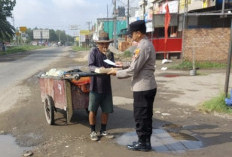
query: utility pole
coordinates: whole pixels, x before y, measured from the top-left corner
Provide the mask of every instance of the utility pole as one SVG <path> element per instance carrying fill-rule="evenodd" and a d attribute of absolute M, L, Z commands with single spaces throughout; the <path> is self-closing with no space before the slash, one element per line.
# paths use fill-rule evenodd
<path fill-rule="evenodd" d="M 145 12 L 146 0 L 143 0 L 143 20 L 145 20 Z"/>
<path fill-rule="evenodd" d="M 108 20 L 109 16 L 108 18 L 108 11 L 109 13 L 108 8 L 108 3 L 107 6 L 107 24 L 108 34 L 110 32 L 109 29 L 110 29 L 109 26 L 109 18 Z"/>
<path fill-rule="evenodd" d="M 40 30 L 40 35 L 41 45 L 42 43 L 43 38 L 42 31 L 42 30 Z M 60 38 L 60 36 L 58 37 Z M 61 39 L 59 39 L 59 40 L 60 40 Z"/>
<path fill-rule="evenodd" d="M 15 25 L 15 20 L 13 12 L 12 15 L 12 20 L 13 26 L 16 30 Z M 17 35 L 15 35 L 14 37 L 14 41 L 15 43 L 17 39 Z"/>
<path fill-rule="evenodd" d="M 229 83 L 230 75 L 231 64 L 232 52 L 232 32 L 230 35 L 230 45 L 228 55 L 227 67 L 226 74 L 225 84 L 224 89 L 225 95 L 227 98 L 228 92 Z M 232 19 L 231 21 L 231 33 L 232 31 Z"/>
<path fill-rule="evenodd" d="M 90 23 L 92 22 L 88 21 L 87 23 L 88 27 L 88 30 L 90 30 Z"/>
<path fill-rule="evenodd" d="M 81 44 L 81 32 L 79 28 L 79 47 L 83 46 Z"/>
<path fill-rule="evenodd" d="M 116 0 L 112 1 L 114 2 L 114 9 L 113 13 L 114 23 L 114 29 L 113 33 L 114 37 L 114 47 L 116 48 L 117 47 L 116 43 L 117 35 L 117 31 L 116 33 L 117 27 L 116 29 L 117 25 L 117 15 L 116 11 L 117 13 L 116 8 Z"/>
<path fill-rule="evenodd" d="M 59 30 L 59 41 L 58 46 L 60 44 L 61 46 L 61 41 L 60 37 L 61 33 L 61 30 Z"/>
<path fill-rule="evenodd" d="M 129 30 L 129 15 L 130 17 L 129 8 L 129 0 L 127 0 L 127 27 Z"/>
<path fill-rule="evenodd" d="M 224 14 L 225 6 L 225 0 L 222 0 L 222 9 L 221 13 Z"/>
<path fill-rule="evenodd" d="M 184 3 L 184 11 L 183 16 L 182 31 L 182 54 L 181 52 L 182 58 L 181 56 L 182 60 L 184 57 L 184 53 L 185 49 L 184 51 L 185 45 L 184 41 L 185 43 L 185 37 L 184 36 L 185 34 L 186 20 L 188 9 L 188 0 L 185 0 Z"/>

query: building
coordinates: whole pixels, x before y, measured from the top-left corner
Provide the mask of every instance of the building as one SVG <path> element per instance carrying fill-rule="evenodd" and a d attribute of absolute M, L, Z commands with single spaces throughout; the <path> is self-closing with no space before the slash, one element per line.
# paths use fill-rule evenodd
<path fill-rule="evenodd" d="M 171 0 L 165 1 L 167 0 L 141 0 L 138 5 L 140 6 L 136 16 L 131 18 L 136 20 L 141 19 L 145 19 L 147 27 L 147 32 L 155 47 L 158 56 L 165 56 L 166 53 L 168 58 L 175 56 L 179 57 L 181 56 L 187 60 L 191 60 L 194 58 L 199 61 L 223 61 L 227 59 L 228 52 L 230 40 L 231 13 L 232 7 L 232 0 L 225 0 L 225 5 L 223 4 L 223 0 Z M 168 30 L 168 37 L 166 45 L 164 42 L 164 23 L 166 10 L 164 6 L 168 5 L 171 18 Z"/>
<path fill-rule="evenodd" d="M 98 39 L 99 31 L 103 30 L 109 34 L 109 38 L 112 39 L 114 39 L 114 19 L 112 18 L 98 18 L 96 24 L 95 23 L 95 28 L 93 36 L 93 40 L 97 40 Z M 121 34 L 121 30 L 126 29 L 127 27 L 127 22 L 125 17 L 117 17 L 116 28 L 117 39 L 115 40 L 118 42 L 117 45 L 121 45 L 118 43 L 120 43 L 122 39 L 119 37 Z"/>
<path fill-rule="evenodd" d="M 222 0 L 209 0 L 199 1 L 193 0 L 189 3 L 184 6 L 184 1 L 182 0 L 180 2 L 180 8 L 179 12 L 181 13 L 183 18 L 184 10 L 185 7 L 185 19 L 184 30 L 182 55 L 185 60 L 191 60 L 195 59 L 197 61 L 210 61 L 223 62 L 227 60 L 229 48 L 230 40 L 230 36 L 231 18 L 232 16 L 231 11 L 232 9 L 231 4 L 232 0 L 225 0 L 225 4 L 223 6 Z"/>

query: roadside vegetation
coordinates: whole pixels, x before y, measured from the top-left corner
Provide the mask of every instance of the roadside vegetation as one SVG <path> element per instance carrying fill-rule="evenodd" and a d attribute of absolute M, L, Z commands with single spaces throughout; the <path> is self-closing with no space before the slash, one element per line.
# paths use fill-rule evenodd
<path fill-rule="evenodd" d="M 203 103 L 199 108 L 201 111 L 208 112 L 214 112 L 223 113 L 232 114 L 232 108 L 228 107 L 225 102 L 225 95 L 226 94 L 222 93 L 220 95 L 209 100 Z"/>
<path fill-rule="evenodd" d="M 1 0 L 0 3 L 0 42 L 7 40 L 8 41 L 13 37 L 15 33 L 15 29 L 13 25 L 11 25 L 9 21 L 6 19 L 12 17 L 12 12 L 14 8 L 14 7 L 16 4 L 16 0 Z"/>
<path fill-rule="evenodd" d="M 209 62 L 196 62 L 196 68 L 203 69 L 217 69 L 226 68 L 227 66 L 227 64 L 225 63 Z M 169 69 L 187 70 L 193 69 L 192 68 L 192 62 L 188 61 L 183 61 L 183 62 L 170 66 Z"/>
<path fill-rule="evenodd" d="M 222 93 L 217 96 L 211 99 L 206 101 L 199 106 L 199 110 L 205 112 L 209 113 L 212 112 L 223 113 L 228 114 L 232 114 L 232 108 L 227 106 L 225 102 L 225 98 L 226 98 L 224 93 Z M 196 68 L 199 69 L 224 69 L 228 66 L 227 65 L 226 63 L 210 62 L 196 62 Z M 187 70 L 191 70 L 192 68 L 192 62 L 188 61 L 183 61 L 181 62 L 170 64 L 169 69 Z M 199 74 L 198 72 L 197 74 Z"/>
<path fill-rule="evenodd" d="M 4 55 L 9 54 L 20 52 L 24 52 L 28 51 L 33 50 L 44 48 L 44 46 L 39 46 L 27 45 L 24 45 L 20 46 L 15 46 L 7 47 L 6 51 L 5 52 L 1 51 L 0 50 L 0 55 Z"/>
<path fill-rule="evenodd" d="M 71 48 L 75 51 L 89 51 L 91 49 L 88 47 L 84 47 L 74 46 Z"/>
<path fill-rule="evenodd" d="M 132 53 L 130 51 L 126 51 L 123 53 L 123 57 L 132 57 Z"/>
<path fill-rule="evenodd" d="M 124 62 L 122 61 L 128 62 L 126 61 L 131 61 L 131 59 L 133 55 L 129 50 L 127 50 L 121 53 L 115 53 L 114 56 L 116 61 L 121 61 Z"/>

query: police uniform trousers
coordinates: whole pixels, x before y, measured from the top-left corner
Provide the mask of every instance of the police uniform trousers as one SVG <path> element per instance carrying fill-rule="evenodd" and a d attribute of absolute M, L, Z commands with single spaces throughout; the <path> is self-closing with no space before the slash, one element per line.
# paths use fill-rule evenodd
<path fill-rule="evenodd" d="M 155 89 L 144 91 L 133 92 L 134 101 L 133 105 L 134 109 L 134 118 L 136 126 L 136 132 L 140 141 L 145 141 L 146 139 L 150 139 L 150 138 L 152 134 L 152 124 L 153 108 L 153 104 L 157 89 L 155 87 Z"/>

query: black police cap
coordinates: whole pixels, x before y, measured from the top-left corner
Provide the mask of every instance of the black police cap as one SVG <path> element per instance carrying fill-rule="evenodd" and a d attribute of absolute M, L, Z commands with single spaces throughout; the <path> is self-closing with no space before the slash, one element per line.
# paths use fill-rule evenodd
<path fill-rule="evenodd" d="M 145 21 L 143 20 L 137 20 L 139 21 L 132 22 L 129 26 L 129 30 L 127 32 L 128 35 L 130 35 L 134 32 L 139 31 L 144 34 L 146 33 L 146 28 Z"/>

